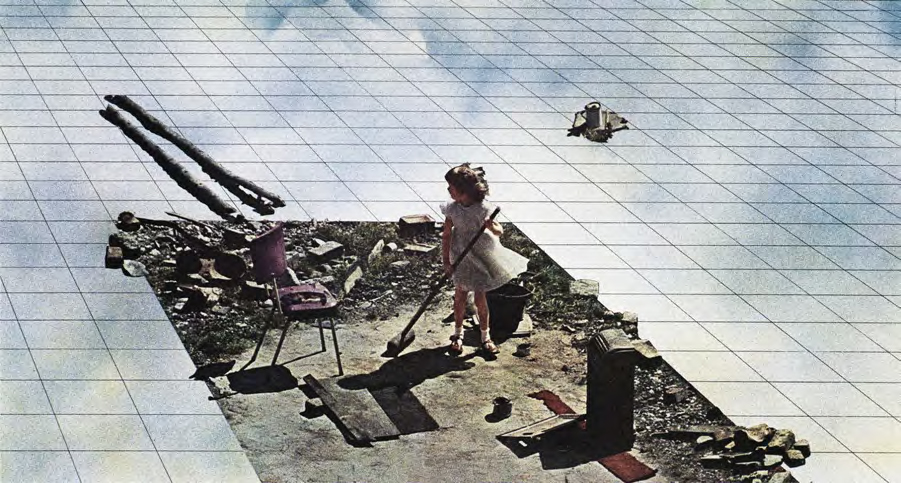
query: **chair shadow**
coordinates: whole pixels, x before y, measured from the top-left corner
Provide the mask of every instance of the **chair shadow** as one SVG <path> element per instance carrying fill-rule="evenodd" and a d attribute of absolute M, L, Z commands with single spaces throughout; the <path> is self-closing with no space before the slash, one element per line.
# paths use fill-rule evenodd
<path fill-rule="evenodd" d="M 238 371 L 227 374 L 229 385 L 231 390 L 239 394 L 250 394 L 275 393 L 299 388 L 299 381 L 286 367 L 279 365 L 270 366 L 272 365 L 252 368 Z"/>

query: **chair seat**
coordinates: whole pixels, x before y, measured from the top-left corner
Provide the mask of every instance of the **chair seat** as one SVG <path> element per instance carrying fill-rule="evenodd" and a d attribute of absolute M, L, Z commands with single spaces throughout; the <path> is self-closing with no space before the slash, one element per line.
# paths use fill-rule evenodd
<path fill-rule="evenodd" d="M 286 287 L 278 289 L 278 296 L 285 316 L 294 319 L 330 315 L 334 313 L 339 303 L 335 296 L 325 287 L 317 282 Z"/>

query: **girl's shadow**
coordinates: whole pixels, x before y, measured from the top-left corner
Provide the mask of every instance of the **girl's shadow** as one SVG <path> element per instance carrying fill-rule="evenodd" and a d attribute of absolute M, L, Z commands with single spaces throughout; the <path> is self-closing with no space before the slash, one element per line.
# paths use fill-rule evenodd
<path fill-rule="evenodd" d="M 467 371 L 476 365 L 470 360 L 475 357 L 475 353 L 454 357 L 448 355 L 446 346 L 410 352 L 389 360 L 376 370 L 367 374 L 348 376 L 337 382 L 339 386 L 347 390 L 368 389 L 379 389 L 389 387 L 396 387 L 409 389 L 418 385 L 425 381 L 453 372 Z"/>

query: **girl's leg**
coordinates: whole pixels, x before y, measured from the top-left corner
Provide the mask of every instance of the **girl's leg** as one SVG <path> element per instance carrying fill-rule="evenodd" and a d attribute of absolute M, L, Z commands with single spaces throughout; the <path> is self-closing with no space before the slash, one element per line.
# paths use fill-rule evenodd
<path fill-rule="evenodd" d="M 454 295 L 454 316 L 455 328 L 454 333 L 451 337 L 451 350 L 458 352 L 462 352 L 463 345 L 462 343 L 463 325 L 465 314 L 468 291 L 457 288 Z"/>
<path fill-rule="evenodd" d="M 489 312 L 487 304 L 487 298 L 484 291 L 478 291 L 473 294 L 480 324 L 481 338 L 482 347 L 487 351 L 491 353 L 497 353 L 498 349 L 491 339 L 489 334 L 490 328 Z"/>

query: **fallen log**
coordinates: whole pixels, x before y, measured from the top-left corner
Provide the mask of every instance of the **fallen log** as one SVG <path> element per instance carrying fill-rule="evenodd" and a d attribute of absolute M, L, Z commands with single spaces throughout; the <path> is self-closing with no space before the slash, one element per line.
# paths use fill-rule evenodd
<path fill-rule="evenodd" d="M 116 126 L 129 138 L 137 144 L 154 159 L 154 160 L 175 182 L 218 215 L 229 221 L 239 221 L 243 219 L 242 215 L 235 215 L 236 209 L 221 199 L 212 191 L 195 178 L 182 166 L 151 140 L 146 135 L 124 118 L 118 110 L 111 106 L 107 106 L 104 110 L 99 111 L 100 115 L 109 122 Z"/>
<path fill-rule="evenodd" d="M 232 193 L 244 203 L 252 208 L 258 213 L 265 215 L 274 213 L 274 207 L 284 207 L 285 203 L 279 196 L 233 173 L 215 161 L 206 153 L 191 142 L 164 124 L 127 96 L 119 95 L 106 95 L 104 99 L 131 114 L 138 120 L 145 129 L 167 140 L 176 146 L 200 165 L 204 172 Z M 263 198 L 268 199 L 272 204 L 264 202 Z"/>
<path fill-rule="evenodd" d="M 212 246 L 202 239 L 192 234 L 174 222 L 169 220 L 161 220 L 139 217 L 134 217 L 139 223 L 149 225 L 170 228 L 176 231 L 200 253 L 206 256 L 214 256 L 222 252 L 220 249 Z"/>

